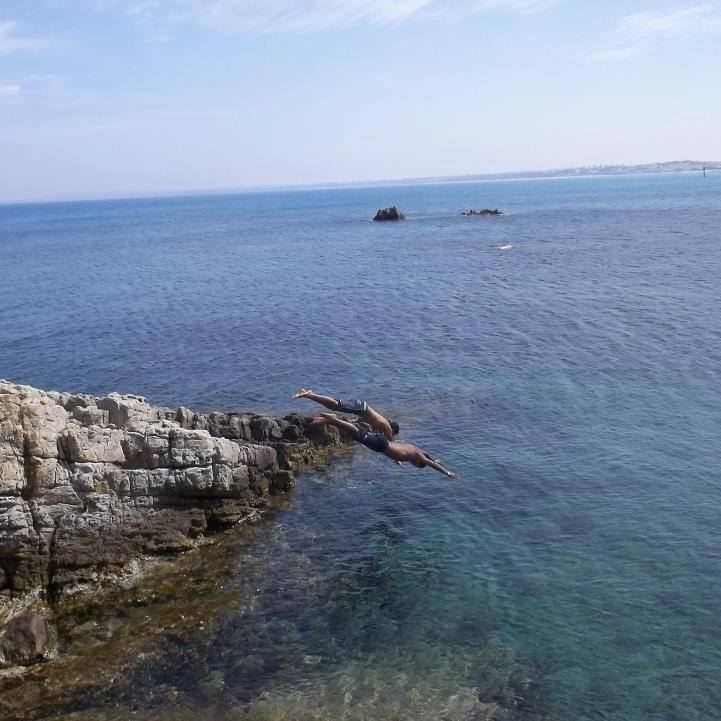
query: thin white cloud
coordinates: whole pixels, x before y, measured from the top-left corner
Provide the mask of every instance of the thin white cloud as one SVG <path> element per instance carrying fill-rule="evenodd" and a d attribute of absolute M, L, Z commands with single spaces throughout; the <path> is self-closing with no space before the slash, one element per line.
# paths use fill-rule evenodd
<path fill-rule="evenodd" d="M 623 44 L 615 46 L 612 45 L 604 48 L 603 47 L 596 49 L 585 55 L 585 59 L 601 61 L 605 60 L 610 61 L 617 61 L 624 60 L 641 53 L 646 49 L 645 44 L 641 43 L 635 44 Z"/>
<path fill-rule="evenodd" d="M 720 9 L 718 3 L 705 3 L 676 8 L 660 12 L 640 12 L 627 15 L 620 20 L 618 32 L 650 36 L 665 35 L 680 35 L 703 28 L 709 20 L 718 22 Z"/>
<path fill-rule="evenodd" d="M 71 102 L 72 96 L 66 92 L 64 78 L 51 74 L 28 74 L 11 78 L 4 78 L 0 86 L 0 102 L 11 103 L 16 107 L 26 107 L 30 106 L 43 111 L 52 112 L 63 107 Z"/>
<path fill-rule="evenodd" d="M 155 25 L 189 23 L 224 32 L 310 32 L 359 26 L 385 26 L 397 24 L 414 19 L 465 16 L 491 11 L 525 13 L 535 12 L 550 7 L 557 0 L 89 0 L 98 9 L 115 8 L 142 21 Z"/>
<path fill-rule="evenodd" d="M 15 97 L 19 95 L 21 91 L 21 86 L 16 84 L 8 84 L 4 85 L 0 85 L 0 100 Z"/>
<path fill-rule="evenodd" d="M 664 40 L 688 36 L 721 32 L 721 2 L 706 2 L 668 8 L 664 10 L 630 13 L 620 19 L 615 29 L 583 56 L 588 60 L 623 60 L 651 49 Z"/>
<path fill-rule="evenodd" d="M 45 43 L 39 39 L 26 37 L 18 34 L 17 32 L 19 25 L 16 21 L 10 20 L 0 21 L 0 55 L 8 55 L 25 50 L 31 50 L 42 46 Z"/>

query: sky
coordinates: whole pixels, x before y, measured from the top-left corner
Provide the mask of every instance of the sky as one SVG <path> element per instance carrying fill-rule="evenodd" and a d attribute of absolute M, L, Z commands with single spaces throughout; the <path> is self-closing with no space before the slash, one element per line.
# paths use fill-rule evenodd
<path fill-rule="evenodd" d="M 0 202 L 109 196 L 449 175 L 682 159 L 721 160 L 721 0 L 666 2 L 654 0 L 273 0 L 0 0 Z"/>

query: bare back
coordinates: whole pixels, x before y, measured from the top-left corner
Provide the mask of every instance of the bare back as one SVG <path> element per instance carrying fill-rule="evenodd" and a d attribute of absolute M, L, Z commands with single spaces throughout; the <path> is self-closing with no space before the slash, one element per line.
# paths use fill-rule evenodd
<path fill-rule="evenodd" d="M 406 461 L 417 465 L 422 462 L 425 465 L 426 456 L 418 447 L 412 444 L 403 442 L 393 441 L 388 444 L 385 454 L 394 460 L 399 461 Z"/>
<path fill-rule="evenodd" d="M 458 478 L 459 474 L 450 471 L 445 468 L 435 459 L 429 456 L 414 444 L 391 441 L 384 452 L 385 455 L 398 462 L 406 461 L 419 468 L 429 467 L 452 479 Z"/>

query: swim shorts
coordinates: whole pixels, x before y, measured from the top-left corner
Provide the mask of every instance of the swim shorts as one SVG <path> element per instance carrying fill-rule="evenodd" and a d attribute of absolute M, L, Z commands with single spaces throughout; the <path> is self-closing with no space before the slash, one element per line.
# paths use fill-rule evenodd
<path fill-rule="evenodd" d="M 367 402 L 357 399 L 345 399 L 347 400 L 337 399 L 339 406 L 336 410 L 341 413 L 345 413 L 360 416 L 364 414 L 367 408 Z"/>
<path fill-rule="evenodd" d="M 385 436 L 380 433 L 367 431 L 366 429 L 359 425 L 356 429 L 355 440 L 372 450 L 378 452 L 383 452 L 388 448 L 389 442 Z"/>

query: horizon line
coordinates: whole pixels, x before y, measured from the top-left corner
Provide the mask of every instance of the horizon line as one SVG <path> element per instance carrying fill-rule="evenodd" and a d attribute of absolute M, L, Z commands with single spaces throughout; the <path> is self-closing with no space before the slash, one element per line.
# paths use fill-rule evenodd
<path fill-rule="evenodd" d="M 251 186 L 223 186 L 212 188 L 180 189 L 134 192 L 129 191 L 103 194 L 84 193 L 72 196 L 33 197 L 24 199 L 0 200 L 0 206 L 144 199 L 243 194 L 248 193 L 281 192 L 401 186 L 522 180 L 568 179 L 633 175 L 713 171 L 721 171 L 721 161 L 673 160 L 634 164 L 609 164 L 516 171 L 502 171 L 456 175 L 349 181 L 330 181 L 315 183 L 274 184 Z"/>

